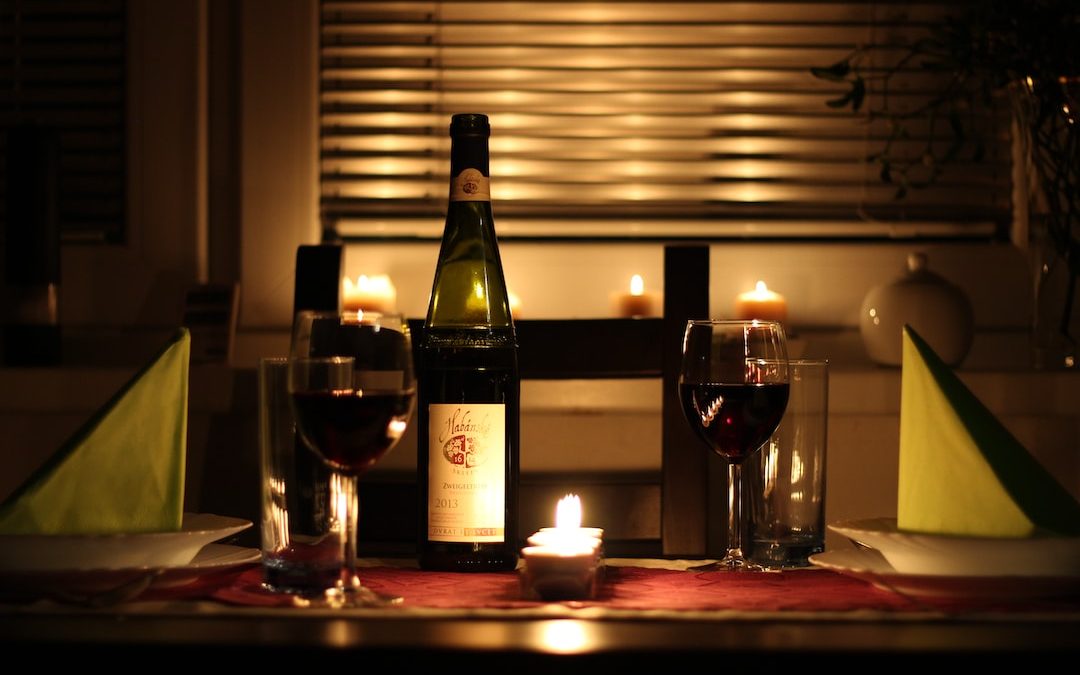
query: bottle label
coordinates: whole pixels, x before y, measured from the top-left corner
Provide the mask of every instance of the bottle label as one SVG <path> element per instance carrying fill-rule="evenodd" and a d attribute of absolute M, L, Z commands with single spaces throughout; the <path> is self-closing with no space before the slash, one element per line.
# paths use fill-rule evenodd
<path fill-rule="evenodd" d="M 429 404 L 428 540 L 442 542 L 504 542 L 505 454 L 505 404 L 466 403 L 462 404 Z"/>
<path fill-rule="evenodd" d="M 490 189 L 489 185 L 490 179 L 482 174 L 479 170 L 472 168 L 467 168 L 451 180 L 450 201 L 490 201 Z"/>

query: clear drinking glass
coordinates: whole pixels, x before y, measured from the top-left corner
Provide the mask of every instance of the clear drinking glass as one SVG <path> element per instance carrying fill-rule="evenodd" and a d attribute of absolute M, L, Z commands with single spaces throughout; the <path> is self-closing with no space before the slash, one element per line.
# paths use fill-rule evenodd
<path fill-rule="evenodd" d="M 368 312 L 331 312 L 299 311 L 295 320 L 290 362 L 289 391 L 299 434 L 304 443 L 323 460 L 332 472 L 330 487 L 337 497 L 331 500 L 339 528 L 344 563 L 335 587 L 327 591 L 327 598 L 334 606 L 372 606 L 400 602 L 400 598 L 388 598 L 363 587 L 356 573 L 357 479 L 400 441 L 412 412 L 416 388 L 409 331 L 403 316 Z"/>
<path fill-rule="evenodd" d="M 749 559 L 754 563 L 773 569 L 810 566 L 809 557 L 824 550 L 828 408 L 828 361 L 823 359 L 790 359 L 790 394 L 786 412 L 776 432 L 747 463 L 744 475 L 747 493 Z"/>
<path fill-rule="evenodd" d="M 789 396 L 789 367 L 784 329 L 779 322 L 749 321 L 690 320 L 686 326 L 679 382 L 679 397 L 684 415 L 695 432 L 709 448 L 727 460 L 729 469 L 728 522 L 727 552 L 722 560 L 696 569 L 758 569 L 744 558 L 742 536 L 742 463 L 767 441 L 782 419 Z"/>

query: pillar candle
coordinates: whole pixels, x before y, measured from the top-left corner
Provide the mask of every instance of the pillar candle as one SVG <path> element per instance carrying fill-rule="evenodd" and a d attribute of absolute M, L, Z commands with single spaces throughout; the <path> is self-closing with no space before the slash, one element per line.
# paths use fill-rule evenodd
<path fill-rule="evenodd" d="M 758 281 L 754 290 L 739 294 L 735 301 L 735 317 L 740 320 L 787 321 L 787 302 L 783 296 L 768 289 L 764 281 Z"/>
<path fill-rule="evenodd" d="M 635 273 L 631 279 L 629 293 L 616 293 L 613 298 L 613 312 L 618 317 L 644 317 L 655 316 L 657 302 L 655 293 L 645 290 L 643 278 Z"/>

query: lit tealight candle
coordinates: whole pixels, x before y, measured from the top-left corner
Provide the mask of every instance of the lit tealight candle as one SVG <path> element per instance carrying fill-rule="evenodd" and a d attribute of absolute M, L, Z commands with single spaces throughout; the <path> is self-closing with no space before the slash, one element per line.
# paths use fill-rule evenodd
<path fill-rule="evenodd" d="M 581 544 L 591 547 L 596 551 L 600 547 L 604 529 L 592 527 L 582 527 L 582 508 L 580 498 L 573 494 L 568 494 L 557 503 L 556 510 L 556 527 L 543 527 L 528 538 L 528 544 L 536 546 L 572 547 Z"/>
<path fill-rule="evenodd" d="M 654 293 L 645 290 L 644 281 L 641 275 L 634 274 L 631 279 L 629 293 L 618 293 L 613 296 L 613 307 L 615 315 L 621 317 L 642 317 L 655 316 L 656 297 Z"/>
<path fill-rule="evenodd" d="M 346 311 L 355 311 L 359 310 L 385 313 L 394 311 L 396 304 L 396 290 L 388 275 L 378 275 L 372 276 L 360 275 L 355 283 L 347 277 L 343 278 L 342 308 Z"/>
<path fill-rule="evenodd" d="M 786 321 L 787 315 L 787 304 L 785 298 L 781 295 L 768 289 L 764 281 L 759 280 L 754 290 L 739 294 L 735 301 L 735 316 L 741 320 Z"/>
<path fill-rule="evenodd" d="M 530 545 L 521 550 L 525 561 L 522 579 L 525 594 L 547 600 L 585 599 L 593 596 L 596 590 L 600 560 L 601 538 L 592 534 L 603 535 L 599 528 L 581 528 L 581 500 L 575 495 L 568 495 L 557 504 L 556 527 L 544 528 L 528 538 Z"/>

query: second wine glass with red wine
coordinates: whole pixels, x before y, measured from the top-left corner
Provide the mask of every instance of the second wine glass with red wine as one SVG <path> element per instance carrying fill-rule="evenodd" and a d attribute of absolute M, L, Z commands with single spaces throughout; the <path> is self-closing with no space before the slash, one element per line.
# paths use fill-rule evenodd
<path fill-rule="evenodd" d="M 765 443 L 776 429 L 786 409 L 789 393 L 789 368 L 785 334 L 781 323 L 764 321 L 737 321 L 691 320 L 686 327 L 678 386 L 681 405 L 685 417 L 696 434 L 706 446 L 728 461 L 728 540 L 726 555 L 718 562 L 695 569 L 714 570 L 719 569 L 742 570 L 755 568 L 745 559 L 742 548 L 742 463 Z"/>
<path fill-rule="evenodd" d="M 343 565 L 335 587 L 327 590 L 327 598 L 333 606 L 371 606 L 398 603 L 401 599 L 382 596 L 363 586 L 356 573 L 358 499 L 356 480 L 379 461 L 403 436 L 413 409 L 416 388 L 408 326 L 403 316 L 377 313 L 299 311 L 294 324 L 288 386 L 298 432 L 302 440 L 330 469 L 331 502 L 341 539 Z"/>

